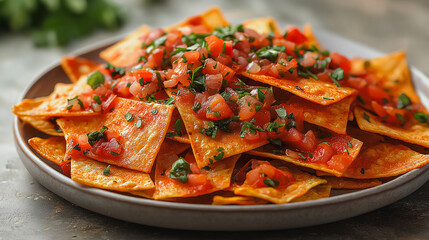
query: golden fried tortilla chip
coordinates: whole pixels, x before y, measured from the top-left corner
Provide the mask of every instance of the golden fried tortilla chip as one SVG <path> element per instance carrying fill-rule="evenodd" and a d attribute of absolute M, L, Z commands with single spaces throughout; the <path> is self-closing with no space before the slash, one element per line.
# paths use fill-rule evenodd
<path fill-rule="evenodd" d="M 407 63 L 406 57 L 406 53 L 403 51 L 398 51 L 385 56 L 368 60 L 356 59 L 352 61 L 352 68 L 351 73 L 358 73 L 362 72 L 366 70 L 370 73 L 375 75 L 375 79 L 380 87 L 387 89 L 389 94 L 393 96 L 396 101 L 400 94 L 404 93 L 410 98 L 413 103 L 420 103 L 420 100 L 417 94 L 415 93 Z"/>
<path fill-rule="evenodd" d="M 37 152 L 41 155 L 48 160 L 53 162 L 58 165 L 64 160 L 64 158 L 66 151 L 66 143 L 64 138 L 62 137 L 51 137 L 46 139 L 38 138 L 40 137 L 35 137 L 28 140 L 29 145 Z"/>
<path fill-rule="evenodd" d="M 319 50 L 323 50 L 323 48 L 315 36 L 313 32 L 313 30 L 310 24 L 306 24 L 303 26 L 302 33 L 306 36 L 307 40 L 303 43 L 306 47 L 310 48 L 313 45 L 317 47 Z"/>
<path fill-rule="evenodd" d="M 191 145 L 184 143 L 180 143 L 182 142 L 175 141 L 165 138 L 162 144 L 158 153 L 158 155 L 165 154 L 165 153 L 174 152 L 174 154 L 178 155 L 184 152 L 191 147 L 189 146 Z"/>
<path fill-rule="evenodd" d="M 228 133 L 218 130 L 215 139 L 200 132 L 200 127 L 205 129 L 208 127 L 209 121 L 197 118 L 193 110 L 191 105 L 181 100 L 181 98 L 171 93 L 171 90 L 167 89 L 168 94 L 176 99 L 175 104 L 181 116 L 187 130 L 194 155 L 199 168 L 209 165 L 216 161 L 217 157 L 220 153 L 223 153 L 223 158 L 225 158 L 239 154 L 269 143 L 266 140 L 254 143 L 249 143 L 245 141 L 243 137 L 240 137 L 240 131 L 239 129 L 233 132 Z"/>
<path fill-rule="evenodd" d="M 118 133 L 122 136 L 117 139 L 122 148 L 122 152 L 113 159 L 104 158 L 90 151 L 86 155 L 100 161 L 119 166 L 144 172 L 150 172 L 158 152 L 166 134 L 168 126 L 170 122 L 172 112 L 174 107 L 170 105 L 164 105 L 153 103 L 148 104 L 144 102 L 120 98 L 116 98 L 114 104 L 113 110 L 103 115 L 90 117 L 68 118 L 62 118 L 57 120 L 58 124 L 64 132 L 68 145 L 68 149 L 73 148 L 72 139 L 73 134 L 78 135 L 95 132 L 100 130 L 103 125 L 109 129 Z M 124 116 L 128 113 L 132 114 L 134 118 L 128 122 Z M 151 113 L 156 109 L 156 114 Z"/>
<path fill-rule="evenodd" d="M 321 177 L 326 180 L 327 180 L 328 184 L 332 186 L 333 189 L 361 189 L 368 188 L 376 186 L 383 184 L 380 180 L 376 179 L 357 179 L 343 178 L 345 177 L 340 178 L 331 176 L 325 176 L 327 177 Z"/>
<path fill-rule="evenodd" d="M 228 21 L 224 18 L 223 14 L 219 8 L 217 7 L 213 7 L 199 15 L 197 15 L 190 17 L 183 21 L 177 24 L 164 28 L 164 30 L 168 32 L 177 29 L 188 26 L 199 25 L 203 25 L 210 33 L 216 27 L 223 26 L 227 26 L 229 25 Z"/>
<path fill-rule="evenodd" d="M 302 202 L 307 201 L 320 199 L 324 198 L 328 198 L 330 195 L 331 190 L 331 186 L 328 181 L 328 184 L 322 184 L 315 187 L 309 190 L 307 193 L 300 197 L 294 199 L 290 202 Z"/>
<path fill-rule="evenodd" d="M 301 98 L 297 97 L 292 97 L 288 102 L 288 103 L 303 109 L 304 121 L 326 128 L 340 134 L 346 134 L 346 130 L 349 116 L 350 107 L 355 98 L 354 96 L 350 96 L 340 101 L 326 106 L 311 102 Z"/>
<path fill-rule="evenodd" d="M 40 117 L 46 118 L 55 117 L 84 116 L 89 116 L 98 115 L 101 113 L 90 111 L 85 111 L 81 110 L 77 111 L 71 111 L 67 110 L 67 100 L 79 95 L 86 90 L 91 87 L 87 84 L 86 77 L 82 77 L 76 84 L 71 84 L 57 83 L 53 92 L 47 97 L 42 97 L 34 99 L 25 99 L 20 103 L 12 107 L 12 112 L 19 117 L 23 116 Z"/>
<path fill-rule="evenodd" d="M 383 135 L 396 139 L 426 147 L 429 147 L 429 125 L 417 122 L 414 118 L 409 119 L 403 126 L 395 126 L 385 123 L 383 123 L 381 118 L 361 108 L 357 107 L 354 110 L 355 117 L 360 129 L 366 131 Z"/>
<path fill-rule="evenodd" d="M 71 161 L 71 179 L 82 184 L 93 187 L 123 192 L 138 191 L 152 189 L 155 187 L 149 175 L 149 174 L 116 166 L 96 161 L 83 156 L 72 160 Z"/>
<path fill-rule="evenodd" d="M 292 174 L 295 180 L 292 184 L 283 189 L 279 189 L 271 187 L 253 188 L 244 184 L 238 187 L 234 188 L 234 194 L 239 195 L 254 197 L 266 200 L 277 204 L 281 204 L 290 202 L 295 199 L 304 195 L 311 189 L 321 184 L 325 184 L 326 180 L 317 177 L 307 173 L 303 172 L 293 167 L 278 166 L 277 169 L 288 171 Z"/>
<path fill-rule="evenodd" d="M 328 161 L 327 163 L 319 162 L 311 162 L 304 159 L 300 157 L 299 158 L 295 158 L 285 155 L 285 149 L 280 150 L 280 153 L 274 153 L 272 152 L 278 148 L 271 145 L 266 145 L 264 146 L 248 152 L 250 154 L 258 156 L 281 160 L 300 166 L 306 167 L 312 169 L 324 171 L 336 176 L 341 176 L 347 168 L 351 162 L 345 163 L 338 163 L 332 159 L 333 162 Z M 344 151 L 349 153 L 348 156 L 351 156 L 353 161 L 358 155 L 363 143 L 356 139 L 352 138 L 351 142 L 350 140 L 351 148 L 350 146 Z M 334 167 L 338 167 L 338 169 L 332 168 Z"/>
<path fill-rule="evenodd" d="M 370 147 L 369 147 L 362 151 L 357 158 L 349 167 L 343 175 L 343 177 L 362 179 L 368 179 L 388 177 L 396 176 L 405 173 L 429 163 L 429 155 L 424 155 L 414 151 L 402 145 L 395 145 L 387 143 L 381 143 Z"/>
<path fill-rule="evenodd" d="M 49 135 L 56 136 L 64 136 L 64 135 L 59 127 L 55 124 L 48 118 L 33 117 L 27 116 L 21 116 L 20 119 L 25 122 L 31 125 L 36 129 L 40 131 Z"/>
<path fill-rule="evenodd" d="M 66 57 L 61 59 L 61 65 L 63 69 L 66 73 L 69 78 L 73 83 L 78 81 L 82 76 L 85 76 L 89 74 L 98 69 L 98 64 L 88 59 L 87 59 L 80 57 Z"/>
<path fill-rule="evenodd" d="M 310 78 L 301 78 L 294 80 L 280 79 L 270 76 L 254 74 L 248 73 L 243 71 L 239 73 L 239 74 L 254 80 L 260 82 L 276 87 L 280 88 L 296 95 L 307 100 L 323 105 L 329 105 L 338 102 L 347 97 L 356 94 L 356 90 L 350 88 L 344 87 L 338 87 L 333 84 L 328 83 Z"/>
<path fill-rule="evenodd" d="M 169 173 L 173 163 L 180 158 L 171 151 L 170 153 L 159 155 L 157 161 L 155 175 L 155 181 L 156 189 L 154 195 L 153 194 L 154 199 L 161 199 L 179 197 L 189 197 L 202 195 L 224 189 L 229 187 L 231 177 L 235 164 L 240 156 L 238 155 L 228 158 L 222 160 L 212 164 L 208 170 L 202 168 L 200 174 L 205 174 L 210 184 L 209 186 L 203 185 L 191 185 L 189 183 L 182 183 L 169 177 Z M 195 164 L 193 157 L 185 157 L 189 164 Z"/>
<path fill-rule="evenodd" d="M 152 30 L 148 26 L 144 25 L 136 31 L 132 33 L 124 39 L 117 43 L 100 52 L 100 57 L 108 62 L 113 65 L 119 67 L 124 67 L 131 66 L 137 64 L 138 59 L 140 56 L 139 50 L 141 49 L 142 42 L 141 37 L 150 32 Z"/>
<path fill-rule="evenodd" d="M 262 199 L 260 199 L 251 197 L 241 196 L 234 196 L 230 197 L 218 196 L 219 195 L 215 196 L 214 195 L 212 205 L 256 205 L 265 204 L 269 202 Z"/>
<path fill-rule="evenodd" d="M 267 17 L 263 18 L 260 18 L 248 20 L 244 22 L 243 21 L 243 26 L 250 29 L 254 30 L 260 34 L 267 34 L 271 32 L 277 33 L 281 33 L 281 30 L 277 22 L 271 17 Z"/>

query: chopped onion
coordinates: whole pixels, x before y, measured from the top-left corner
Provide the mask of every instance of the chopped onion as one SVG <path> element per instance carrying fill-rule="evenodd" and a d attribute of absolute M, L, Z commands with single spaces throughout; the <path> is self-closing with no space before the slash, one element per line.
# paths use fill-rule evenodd
<path fill-rule="evenodd" d="M 248 63 L 247 70 L 249 73 L 258 73 L 261 69 L 261 67 L 257 64 L 255 62 L 251 62 L 249 65 Z"/>

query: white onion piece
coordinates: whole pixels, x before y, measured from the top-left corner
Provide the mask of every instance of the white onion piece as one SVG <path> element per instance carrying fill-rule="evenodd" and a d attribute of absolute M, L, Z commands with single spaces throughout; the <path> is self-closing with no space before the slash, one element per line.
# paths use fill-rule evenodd
<path fill-rule="evenodd" d="M 255 62 L 251 62 L 250 65 L 249 63 L 246 70 L 250 73 L 258 73 L 261 69 L 261 67 L 257 64 Z"/>

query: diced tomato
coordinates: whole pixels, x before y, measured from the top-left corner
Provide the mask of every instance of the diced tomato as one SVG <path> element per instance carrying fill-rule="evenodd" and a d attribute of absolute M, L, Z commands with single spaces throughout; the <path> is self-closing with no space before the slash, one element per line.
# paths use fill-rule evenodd
<path fill-rule="evenodd" d="M 274 39 L 273 41 L 273 45 L 277 45 L 278 46 L 282 45 L 286 47 L 286 52 L 288 56 L 295 56 L 296 58 L 296 54 L 292 51 L 296 48 L 296 44 L 295 43 L 290 41 L 286 41 L 285 39 Z"/>
<path fill-rule="evenodd" d="M 303 134 L 296 129 L 294 128 L 290 128 L 289 130 L 285 131 L 280 134 L 281 140 L 284 142 L 292 143 L 293 144 L 302 142 L 302 141 L 304 138 L 304 134 Z"/>
<path fill-rule="evenodd" d="M 205 78 L 207 90 L 211 90 L 215 93 L 216 92 L 220 89 L 222 85 L 223 79 L 222 75 L 219 72 L 218 74 L 212 75 L 206 75 L 206 78 Z"/>
<path fill-rule="evenodd" d="M 244 137 L 247 143 L 252 144 L 250 143 L 255 143 L 263 141 L 266 141 L 268 137 L 268 134 L 265 132 L 256 131 L 256 133 L 255 134 L 251 132 L 250 133 L 249 129 Z"/>
<path fill-rule="evenodd" d="M 301 32 L 297 27 L 291 26 L 287 28 L 287 31 L 286 40 L 289 41 L 293 42 L 299 45 L 300 44 L 305 43 L 303 42 L 307 41 L 307 37 L 303 34 Z"/>
<path fill-rule="evenodd" d="M 207 105 L 207 109 L 206 118 L 213 120 L 218 120 L 226 118 L 232 117 L 233 113 L 226 102 L 224 98 L 219 94 L 217 94 L 210 96 L 207 100 L 208 104 Z"/>
<path fill-rule="evenodd" d="M 199 166 L 195 163 L 195 159 L 193 155 L 188 153 L 186 156 L 191 155 L 194 160 L 193 160 L 194 162 L 188 160 L 188 157 L 185 157 L 185 161 L 186 159 L 189 164 L 190 162 L 190 168 L 192 172 L 192 173 L 196 174 L 200 174 L 202 171 L 197 167 Z"/>
<path fill-rule="evenodd" d="M 106 129 L 104 133 L 106 136 L 108 141 L 109 141 L 114 138 L 114 139 L 118 140 L 121 136 L 120 132 L 109 129 L 107 129 L 107 131 Z"/>
<path fill-rule="evenodd" d="M 245 96 L 239 99 L 237 103 L 239 107 L 239 111 L 238 115 L 241 121 L 250 120 L 256 113 L 255 105 L 256 106 L 262 106 L 262 103 L 255 98 L 255 97 L 248 95 Z"/>
<path fill-rule="evenodd" d="M 294 182 L 293 176 L 290 172 L 278 169 L 271 165 L 267 162 L 264 162 L 250 171 L 246 175 L 246 179 L 244 183 L 246 185 L 248 185 L 254 188 L 271 187 L 263 181 L 268 179 L 268 178 L 277 182 L 279 184 L 274 188 L 282 188 L 286 187 Z"/>
<path fill-rule="evenodd" d="M 303 57 L 303 60 L 301 61 L 301 65 L 305 67 L 313 66 L 316 62 L 316 58 L 320 55 L 314 52 L 306 52 Z"/>
<path fill-rule="evenodd" d="M 82 134 L 77 137 L 77 141 L 81 149 L 81 151 L 83 151 L 87 150 L 91 148 L 91 146 L 88 141 L 88 138 L 86 134 Z"/>
<path fill-rule="evenodd" d="M 304 135 L 304 139 L 300 143 L 296 143 L 296 145 L 295 145 L 299 150 L 306 151 L 311 151 L 315 149 L 318 141 L 315 136 L 312 130 L 310 130 Z"/>
<path fill-rule="evenodd" d="M 154 74 L 148 71 L 149 70 L 141 69 L 137 69 L 132 72 L 132 74 L 138 82 L 140 78 L 144 78 L 143 79 L 145 83 L 151 82 L 151 79 L 153 75 Z"/>
<path fill-rule="evenodd" d="M 374 111 L 378 116 L 382 117 L 382 118 L 386 116 L 387 114 L 386 110 L 384 109 L 382 105 L 381 105 L 375 101 L 371 101 L 371 106 Z"/>
<path fill-rule="evenodd" d="M 104 112 L 108 112 L 114 105 L 114 101 L 117 95 L 113 94 L 110 94 L 108 98 L 104 101 L 102 103 L 102 108 Z"/>
<path fill-rule="evenodd" d="M 346 155 L 334 155 L 327 163 L 328 166 L 332 169 L 334 169 L 340 172 L 344 172 L 350 165 L 353 161 L 353 160 L 352 156 Z"/>
<path fill-rule="evenodd" d="M 255 118 L 255 126 L 263 127 L 266 123 L 270 122 L 271 118 L 271 114 L 270 111 L 264 108 L 263 108 L 257 112 L 256 113 L 253 117 L 254 120 Z"/>
<path fill-rule="evenodd" d="M 156 49 L 150 54 L 148 58 L 148 62 L 145 65 L 146 68 L 149 67 L 153 68 L 159 66 L 161 66 L 163 58 L 163 57 L 165 54 L 165 48 L 161 46 L 162 47 L 160 47 Z"/>
<path fill-rule="evenodd" d="M 313 157 L 311 158 L 307 158 L 307 161 L 312 162 L 316 162 L 325 163 L 329 161 L 331 159 L 335 152 L 331 145 L 322 142 L 318 145 L 317 146 L 315 150 L 312 154 Z"/>
<path fill-rule="evenodd" d="M 122 152 L 122 148 L 118 141 L 114 138 L 113 138 L 108 141 L 109 142 L 101 141 L 101 140 L 95 143 L 92 149 L 91 148 L 91 152 L 101 157 L 112 158 L 117 158 L 118 155 Z"/>
<path fill-rule="evenodd" d="M 206 66 L 203 71 L 204 74 L 208 74 L 212 75 L 216 74 L 221 73 L 224 79 L 225 78 L 228 82 L 232 81 L 234 74 L 235 76 L 235 71 L 223 64 L 213 60 L 214 59 L 209 58 L 205 60 Z"/>
<path fill-rule="evenodd" d="M 348 86 L 349 86 L 355 89 L 359 90 L 363 89 L 366 85 L 367 83 L 365 79 L 357 77 L 349 77 L 347 81 Z"/>
<path fill-rule="evenodd" d="M 227 55 L 231 55 L 232 57 L 233 53 L 233 46 L 232 41 L 228 41 L 226 42 L 225 43 L 225 54 Z"/>
<path fill-rule="evenodd" d="M 207 176 L 208 175 L 202 174 L 196 174 L 192 173 L 187 175 L 188 180 L 188 184 L 191 185 L 204 185 L 209 183 Z"/>
<path fill-rule="evenodd" d="M 348 58 L 336 52 L 332 52 L 330 55 L 331 59 L 331 67 L 333 68 L 337 68 L 339 67 L 343 69 L 346 73 L 350 72 L 351 68 L 351 64 Z"/>
<path fill-rule="evenodd" d="M 186 58 L 186 62 L 189 63 L 194 63 L 199 61 L 200 57 L 200 53 L 197 51 L 189 51 L 191 52 L 186 52 L 182 55 Z"/>
<path fill-rule="evenodd" d="M 223 47 L 224 41 L 220 39 L 216 36 L 214 35 L 212 35 L 205 38 L 205 39 L 211 52 L 210 55 L 214 57 L 220 56 L 218 55 L 221 54 L 223 50 Z"/>
<path fill-rule="evenodd" d="M 59 164 L 61 165 L 59 165 L 64 175 L 68 176 L 69 178 L 71 175 L 71 162 L 69 161 L 64 161 Z"/>

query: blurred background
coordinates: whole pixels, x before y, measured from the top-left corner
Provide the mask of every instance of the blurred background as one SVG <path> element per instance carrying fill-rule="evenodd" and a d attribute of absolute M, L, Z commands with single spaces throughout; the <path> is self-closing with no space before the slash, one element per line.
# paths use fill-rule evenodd
<path fill-rule="evenodd" d="M 34 182 L 18 159 L 13 144 L 11 106 L 16 103 L 27 85 L 50 65 L 58 62 L 63 56 L 71 54 L 77 50 L 133 31 L 143 24 L 153 27 L 167 26 L 182 20 L 187 17 L 201 12 L 213 5 L 218 5 L 231 23 L 237 24 L 246 19 L 270 16 L 274 17 L 283 28 L 286 24 L 301 25 L 307 23 L 312 24 L 314 29 L 333 33 L 363 44 L 386 53 L 401 50 L 407 50 L 409 63 L 429 76 L 429 0 L 351 0 L 347 1 L 335 0 L 233 0 L 219 0 L 215 1 L 203 0 L 158 0 L 0 0 L 0 115 L 0 136 L 0 151 L 2 155 L 0 162 L 0 222 L 10 222 L 12 226 L 0 224 L 0 232 L 9 232 L 7 239 L 20 239 L 23 235 L 31 236 L 33 232 L 42 232 L 49 238 L 79 235 L 87 231 L 95 236 L 106 239 L 120 235 L 109 235 L 109 229 L 131 229 L 133 225 L 94 214 L 66 202 Z M 366 229 L 362 222 L 369 218 L 355 218 L 352 226 L 344 225 L 342 232 L 361 232 Z M 143 227 L 139 231 L 152 231 L 151 237 L 161 236 L 162 231 Z M 393 231 L 392 221 L 402 221 L 391 218 L 386 225 Z M 402 203 L 397 203 L 389 207 L 394 209 Z M 399 228 L 407 232 L 406 224 Z M 56 210 L 46 210 L 54 206 Z M 56 228 L 49 228 L 53 223 Z"/>

